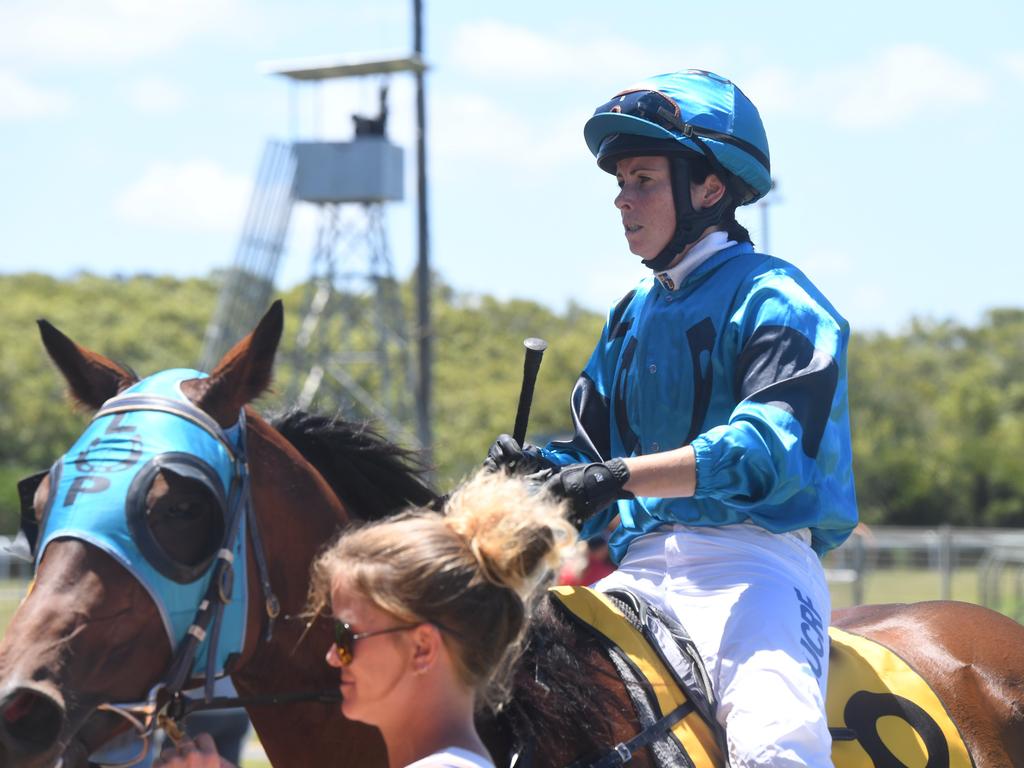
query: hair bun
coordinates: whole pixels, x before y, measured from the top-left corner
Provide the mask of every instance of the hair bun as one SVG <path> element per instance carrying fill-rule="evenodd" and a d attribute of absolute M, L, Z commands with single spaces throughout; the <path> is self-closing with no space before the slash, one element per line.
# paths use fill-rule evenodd
<path fill-rule="evenodd" d="M 459 487 L 445 506 L 445 523 L 456 533 L 462 537 L 478 562 L 482 577 L 496 585 L 510 589 L 526 600 L 546 574 L 557 568 L 563 558 L 575 544 L 575 531 L 566 520 L 566 505 L 531 487 L 526 481 L 500 473 L 481 472 Z"/>

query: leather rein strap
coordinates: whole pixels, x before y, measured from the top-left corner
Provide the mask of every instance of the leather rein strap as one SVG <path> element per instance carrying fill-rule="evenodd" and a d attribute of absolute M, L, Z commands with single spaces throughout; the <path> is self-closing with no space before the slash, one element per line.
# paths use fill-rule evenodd
<path fill-rule="evenodd" d="M 608 752 L 595 762 L 587 762 L 583 761 L 572 764 L 569 768 L 613 768 L 628 763 L 637 751 L 647 746 L 663 736 L 677 723 L 693 711 L 696 706 L 688 700 L 677 708 L 645 728 L 628 741 L 617 744 Z"/>

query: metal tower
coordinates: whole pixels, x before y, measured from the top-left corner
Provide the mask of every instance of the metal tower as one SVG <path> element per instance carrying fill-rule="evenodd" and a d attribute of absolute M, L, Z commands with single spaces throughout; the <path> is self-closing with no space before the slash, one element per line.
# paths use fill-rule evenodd
<path fill-rule="evenodd" d="M 225 275 L 214 318 L 207 330 L 201 364 L 207 371 L 236 339 L 248 330 L 268 305 L 294 205 L 305 202 L 317 206 L 318 229 L 301 314 L 302 318 L 290 356 L 290 377 L 281 377 L 287 402 L 305 409 L 314 403 L 322 411 L 342 410 L 349 417 L 370 417 L 403 443 L 418 443 L 423 430 L 418 429 L 414 394 L 418 391 L 413 361 L 415 349 L 394 272 L 387 237 L 385 203 L 403 199 L 403 150 L 387 140 L 387 80 L 379 89 L 379 110 L 375 116 L 354 115 L 354 137 L 348 142 L 298 141 L 291 144 L 270 141 L 264 154 L 233 265 Z M 295 82 L 372 75 L 384 78 L 393 73 L 407 71 L 421 73 L 424 67 L 418 56 L 408 58 L 358 62 L 318 61 L 275 66 L 271 71 Z"/>

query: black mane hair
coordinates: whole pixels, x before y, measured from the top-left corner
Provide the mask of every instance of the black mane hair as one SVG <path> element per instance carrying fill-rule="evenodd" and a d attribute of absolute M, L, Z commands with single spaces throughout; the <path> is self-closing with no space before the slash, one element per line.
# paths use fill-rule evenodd
<path fill-rule="evenodd" d="M 477 717 L 477 729 L 500 765 L 517 752 L 523 752 L 518 765 L 550 765 L 558 754 L 566 756 L 566 764 L 580 760 L 592 761 L 610 750 L 616 742 L 614 722 L 635 722 L 636 715 L 627 699 L 621 682 L 595 635 L 578 627 L 569 619 L 553 597 L 545 595 L 532 615 L 523 652 L 514 669 L 512 698 L 499 713 L 481 712 Z"/>
<path fill-rule="evenodd" d="M 409 506 L 437 506 L 440 498 L 425 478 L 429 469 L 418 452 L 391 443 L 365 422 L 350 422 L 343 419 L 294 409 L 272 418 L 270 422 L 320 473 L 350 514 L 361 520 L 374 520 L 389 516 Z"/>

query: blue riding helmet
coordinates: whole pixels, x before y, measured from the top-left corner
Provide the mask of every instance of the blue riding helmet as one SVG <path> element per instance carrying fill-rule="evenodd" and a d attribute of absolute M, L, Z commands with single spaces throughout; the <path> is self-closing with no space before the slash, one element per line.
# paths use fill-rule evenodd
<path fill-rule="evenodd" d="M 686 70 L 652 77 L 621 92 L 597 110 L 584 126 L 584 136 L 588 146 L 604 169 L 614 174 L 614 163 L 607 169 L 607 158 L 615 143 L 605 143 L 616 134 L 674 141 L 685 150 L 706 155 L 709 151 L 722 167 L 740 179 L 749 189 L 750 196 L 735 202 L 745 205 L 763 197 L 771 188 L 769 147 L 763 123 L 755 106 L 734 83 L 715 74 L 700 70 Z"/>
<path fill-rule="evenodd" d="M 669 158 L 677 217 L 676 233 L 659 256 L 643 263 L 657 271 L 663 270 L 688 245 L 696 241 L 707 227 L 717 225 L 737 205 L 749 204 L 763 197 L 771 188 L 770 158 L 766 133 L 757 109 L 741 90 L 730 81 L 715 74 L 700 70 L 686 70 L 652 77 L 621 92 L 596 110 L 584 126 L 584 139 L 602 169 L 614 175 L 619 158 L 641 155 L 663 155 Z M 696 157 L 704 157 L 726 186 L 728 192 L 717 205 L 701 210 L 693 210 L 689 196 L 690 162 Z"/>

